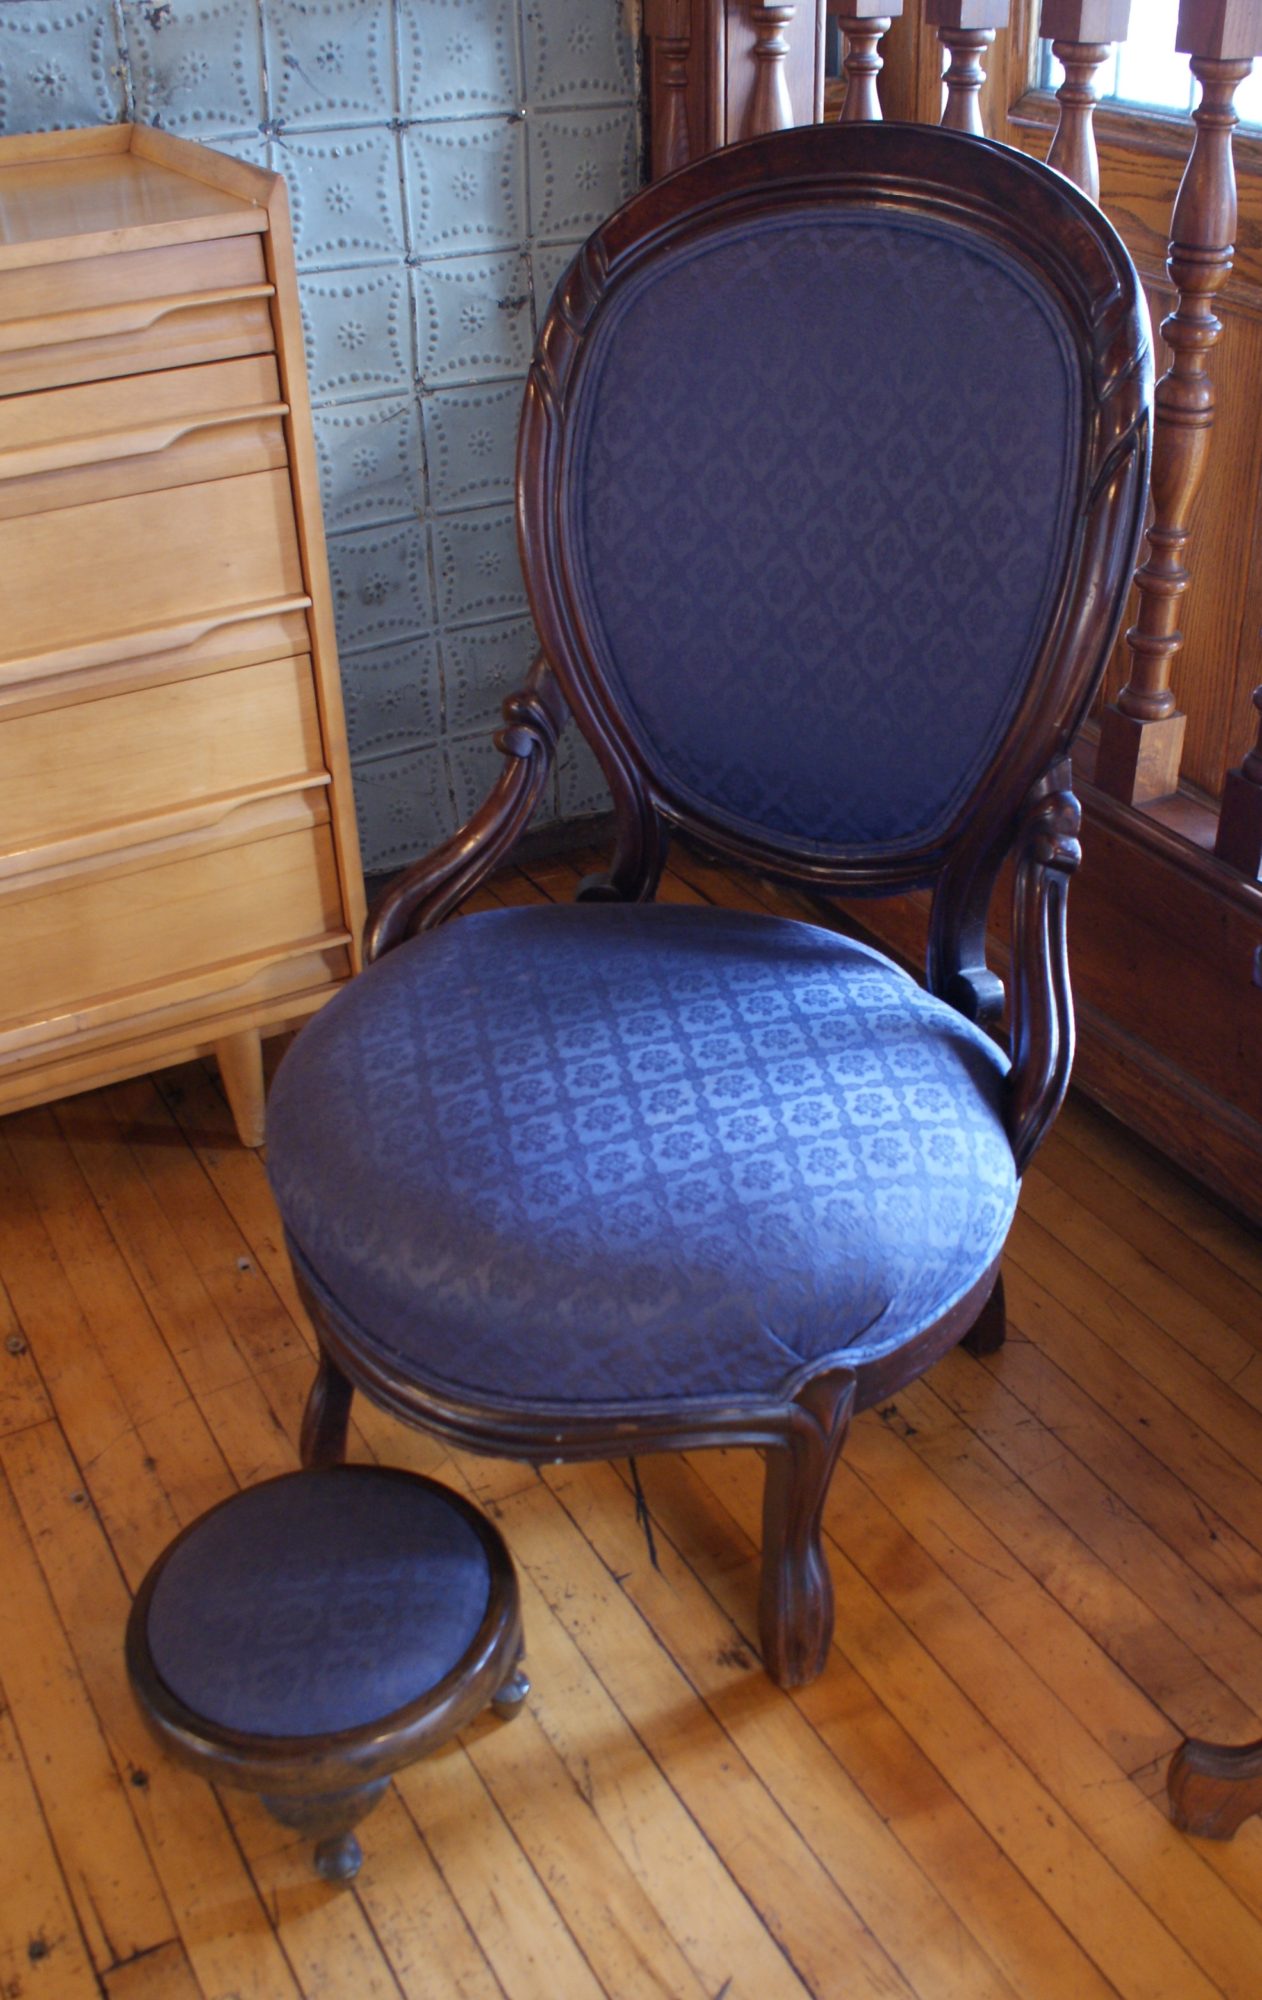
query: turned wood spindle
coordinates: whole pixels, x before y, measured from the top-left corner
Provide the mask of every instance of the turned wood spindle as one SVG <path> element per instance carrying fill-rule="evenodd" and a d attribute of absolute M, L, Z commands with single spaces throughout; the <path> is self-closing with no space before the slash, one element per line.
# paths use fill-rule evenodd
<path fill-rule="evenodd" d="M 980 93 L 986 77 L 982 59 L 997 30 L 1008 24 L 1009 0 L 926 0 L 926 22 L 935 28 L 948 60 L 945 74 L 946 100 L 941 121 L 944 127 L 977 136 L 985 136 L 980 107 Z"/>
<path fill-rule="evenodd" d="M 1257 743 L 1239 766 L 1228 773 L 1221 807 L 1215 846 L 1216 855 L 1236 867 L 1249 879 L 1256 879 L 1262 871 L 1262 685 L 1253 692 L 1252 701 L 1259 714 Z"/>
<path fill-rule="evenodd" d="M 878 43 L 889 30 L 893 19 L 902 14 L 902 0 L 850 0 L 850 5 L 830 7 L 838 22 L 845 46 L 842 68 L 847 86 L 838 122 L 880 121 L 882 113 L 876 85 L 883 63 L 877 52 Z"/>
<path fill-rule="evenodd" d="M 1065 79 L 1057 93 L 1059 118 L 1048 161 L 1094 201 L 1099 200 L 1099 170 L 1094 131 L 1094 112 L 1098 97 L 1094 77 L 1115 43 L 1126 41 L 1131 0 L 1042 0 L 1041 34 L 1052 41 L 1053 53 L 1065 70 Z"/>
<path fill-rule="evenodd" d="M 691 17 L 689 0 L 648 0 L 645 12 L 645 33 L 650 49 L 650 138 L 652 178 L 656 179 L 688 163 L 692 153 L 687 104 L 691 42 Z"/>
<path fill-rule="evenodd" d="M 1102 719 L 1095 781 L 1112 795 L 1134 805 L 1170 795 L 1177 788 L 1186 718 L 1178 709 L 1170 680 L 1174 659 L 1184 639 L 1177 620 L 1190 579 L 1184 560 L 1192 506 L 1204 476 L 1216 401 L 1207 363 L 1222 329 L 1213 303 L 1233 264 L 1237 203 L 1232 154 L 1235 93 L 1262 49 L 1262 0 L 1181 0 L 1176 48 L 1191 55 L 1190 70 L 1201 85 L 1201 99 L 1193 115 L 1195 136 L 1174 209 L 1167 264 L 1177 303 L 1160 328 L 1174 358 L 1155 389 L 1152 482 L 1153 518 L 1147 534 L 1148 556 L 1135 575 L 1140 592 L 1138 619 L 1125 635 L 1131 655 L 1130 677 Z"/>
<path fill-rule="evenodd" d="M 756 37 L 752 55 L 757 66 L 746 135 L 751 137 L 791 128 L 795 122 L 785 68 L 789 45 L 785 31 L 796 10 L 795 6 L 766 1 L 751 8 L 750 18 Z"/>

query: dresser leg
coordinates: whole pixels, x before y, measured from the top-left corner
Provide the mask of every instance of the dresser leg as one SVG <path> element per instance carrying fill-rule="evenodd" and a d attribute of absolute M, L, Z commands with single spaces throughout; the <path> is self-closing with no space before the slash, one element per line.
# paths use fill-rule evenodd
<path fill-rule="evenodd" d="M 263 1145 L 265 1133 L 265 1099 L 261 1039 L 259 1031 L 245 1031 L 215 1043 L 215 1054 L 240 1141 L 246 1147 L 254 1148 Z"/>

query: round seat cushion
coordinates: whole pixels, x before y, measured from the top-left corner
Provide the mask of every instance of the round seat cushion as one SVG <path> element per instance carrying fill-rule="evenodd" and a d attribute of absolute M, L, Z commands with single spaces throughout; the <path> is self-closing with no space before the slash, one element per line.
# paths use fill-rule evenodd
<path fill-rule="evenodd" d="M 401 945 L 341 991 L 297 1037 L 274 1081 L 268 1112 L 269 1175 L 299 1269 L 344 1330 L 412 1382 L 490 1408 L 554 1409 L 773 1396 L 826 1356 L 857 1363 L 887 1353 L 942 1315 L 985 1271 L 1004 1243 L 1018 1188 L 1002 1114 L 1005 1059 L 987 1038 L 872 950 L 810 925 L 749 913 L 652 905 L 572 905 L 477 913 Z"/>
<path fill-rule="evenodd" d="M 421 1699 L 464 1660 L 480 1631 L 491 1595 L 487 1551 L 462 1502 L 426 1480 L 381 1467 L 340 1467 L 287 1475 L 242 1491 L 209 1512 L 172 1546 L 156 1578 L 144 1630 L 149 1656 L 163 1683 L 186 1707 L 209 1724 L 263 1737 L 310 1736 L 378 1723 Z"/>

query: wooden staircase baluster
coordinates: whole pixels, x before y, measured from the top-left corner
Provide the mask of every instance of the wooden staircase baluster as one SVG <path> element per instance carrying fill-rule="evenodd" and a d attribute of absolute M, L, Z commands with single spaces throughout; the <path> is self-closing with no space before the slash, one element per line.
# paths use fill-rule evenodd
<path fill-rule="evenodd" d="M 1092 116 L 1099 96 L 1093 78 L 1115 43 L 1126 41 L 1131 0 L 1042 0 L 1040 33 L 1052 41 L 1053 53 L 1065 69 L 1065 79 L 1057 93 L 1060 114 L 1048 161 L 1094 201 L 1099 200 L 1099 171 Z"/>
<path fill-rule="evenodd" d="M 876 49 L 880 39 L 889 31 L 893 19 L 902 14 L 902 0 L 849 0 L 849 5 L 829 5 L 829 11 L 836 16 L 844 41 L 845 51 L 842 67 L 847 86 L 838 122 L 878 121 L 883 116 L 875 82 L 883 66 Z"/>
<path fill-rule="evenodd" d="M 946 101 L 941 120 L 942 126 L 976 136 L 985 136 L 980 109 L 980 92 L 986 78 L 982 59 L 997 30 L 1008 25 L 1009 0 L 926 0 L 925 20 L 935 27 L 949 62 L 945 73 Z"/>
<path fill-rule="evenodd" d="M 1239 766 L 1228 773 L 1221 807 L 1214 853 L 1238 869 L 1249 879 L 1256 879 L 1262 870 L 1262 685 L 1253 692 L 1252 701 L 1259 714 L 1257 743 Z"/>
<path fill-rule="evenodd" d="M 1214 297 L 1232 268 L 1237 211 L 1231 135 L 1238 120 L 1232 99 L 1262 48 L 1262 0 L 1181 0 L 1176 48 L 1191 55 L 1190 68 L 1203 90 L 1193 117 L 1196 135 L 1175 203 L 1167 267 L 1178 301 L 1160 329 L 1174 357 L 1156 389 L 1152 483 L 1153 519 L 1148 531 L 1148 556 L 1135 577 L 1141 594 L 1137 621 L 1126 634 L 1133 661 L 1128 682 L 1103 714 L 1095 782 L 1115 797 L 1134 805 L 1168 796 L 1177 789 L 1186 717 L 1177 708 L 1170 672 L 1184 637 L 1176 620 L 1191 577 L 1183 562 L 1192 504 L 1202 483 L 1215 411 L 1215 391 L 1207 370 L 1210 354 L 1222 330 L 1214 309 Z"/>
<path fill-rule="evenodd" d="M 785 31 L 796 11 L 795 5 L 779 4 L 779 0 L 761 0 L 749 10 L 756 37 L 752 55 L 757 66 L 755 85 L 748 118 L 746 137 L 753 137 L 791 128 L 795 121 L 785 70 L 789 46 Z"/>
<path fill-rule="evenodd" d="M 688 163 L 692 155 L 687 103 L 692 35 L 691 0 L 645 0 L 645 34 L 650 46 L 650 171 L 654 180 Z"/>

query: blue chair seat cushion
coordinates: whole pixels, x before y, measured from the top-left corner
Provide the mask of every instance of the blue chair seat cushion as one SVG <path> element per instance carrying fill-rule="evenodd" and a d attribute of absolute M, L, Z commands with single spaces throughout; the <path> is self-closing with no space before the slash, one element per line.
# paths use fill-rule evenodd
<path fill-rule="evenodd" d="M 492 1409 L 551 1410 L 775 1397 L 828 1356 L 853 1365 L 887 1354 L 938 1318 L 982 1275 L 1003 1246 L 1018 1188 L 1003 1119 L 1005 1058 L 985 1036 L 874 951 L 808 924 L 740 912 L 658 905 L 572 905 L 478 913 L 404 944 L 351 983 L 304 1029 L 279 1068 L 268 1107 L 268 1171 L 292 1247 L 309 1281 L 355 1338 L 411 1383 Z"/>
<path fill-rule="evenodd" d="M 376 1725 L 423 1698 L 465 1659 L 481 1628 L 490 1598 L 490 1567 L 484 1544 L 454 1495 L 404 1472 L 373 1466 L 289 1474 L 238 1493 L 206 1515 L 172 1547 L 155 1582 L 146 1620 L 146 1639 L 153 1666 L 171 1692 L 204 1722 L 261 1737 L 307 1736 Z"/>

